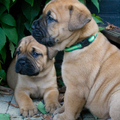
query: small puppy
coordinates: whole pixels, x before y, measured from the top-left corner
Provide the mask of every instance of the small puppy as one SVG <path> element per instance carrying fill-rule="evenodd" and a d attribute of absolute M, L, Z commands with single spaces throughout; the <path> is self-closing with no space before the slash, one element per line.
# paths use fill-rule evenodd
<path fill-rule="evenodd" d="M 87 107 L 90 111 L 100 119 L 105 120 L 110 117 L 113 120 L 120 120 L 120 50 L 115 46 L 110 43 L 105 36 L 98 31 L 98 26 L 92 17 L 90 11 L 81 3 L 77 0 L 52 0 L 47 4 L 43 10 L 43 15 L 38 19 L 33 22 L 32 27 L 32 34 L 37 41 L 43 44 L 52 48 L 52 51 L 58 51 L 65 50 L 62 66 L 62 74 L 63 80 L 66 86 L 66 91 L 64 101 L 65 101 L 63 107 L 57 110 L 55 113 L 61 113 L 54 116 L 53 120 L 75 120 L 79 115 L 83 107 Z"/>
<path fill-rule="evenodd" d="M 59 93 L 58 92 L 56 78 L 56 74 L 54 64 L 54 59 L 50 60 L 48 56 L 48 52 L 46 47 L 44 45 L 40 44 L 31 36 L 26 36 L 28 37 L 24 37 L 20 42 L 16 50 L 15 55 L 16 53 L 16 58 L 13 60 L 8 69 L 7 76 L 7 80 L 8 84 L 11 88 L 15 90 L 14 97 L 15 95 L 15 99 L 18 104 L 20 109 L 20 113 L 25 117 L 30 116 L 32 116 L 37 113 L 37 109 L 33 103 L 31 98 L 35 98 L 44 97 L 46 111 L 52 113 L 56 110 L 55 109 L 59 107 L 60 105 L 58 101 L 58 97 Z"/>

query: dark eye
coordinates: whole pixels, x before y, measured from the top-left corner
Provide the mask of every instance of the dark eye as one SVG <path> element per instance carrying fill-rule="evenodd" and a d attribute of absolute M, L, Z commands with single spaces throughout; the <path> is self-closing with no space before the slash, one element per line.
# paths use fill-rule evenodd
<path fill-rule="evenodd" d="M 41 53 L 37 53 L 35 50 L 35 48 L 33 48 L 32 53 L 31 53 L 34 58 L 38 57 L 39 55 L 43 56 L 42 55 Z"/>
<path fill-rule="evenodd" d="M 50 22 L 54 21 L 54 20 L 51 15 L 48 15 L 47 18 L 47 23 L 49 21 Z"/>
<path fill-rule="evenodd" d="M 37 57 L 39 54 L 37 52 L 33 52 L 32 55 L 33 57 Z"/>
<path fill-rule="evenodd" d="M 51 15 L 51 11 L 48 11 L 46 21 L 47 19 L 47 23 L 55 22 L 59 22 L 58 21 L 54 19 Z"/>

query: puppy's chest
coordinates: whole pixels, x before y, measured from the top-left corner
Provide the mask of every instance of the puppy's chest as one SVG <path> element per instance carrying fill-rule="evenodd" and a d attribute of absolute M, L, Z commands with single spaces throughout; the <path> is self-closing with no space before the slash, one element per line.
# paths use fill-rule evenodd
<path fill-rule="evenodd" d="M 38 85 L 34 84 L 30 87 L 30 95 L 32 98 L 36 98 L 44 96 L 43 95 L 43 90 L 39 84 Z"/>

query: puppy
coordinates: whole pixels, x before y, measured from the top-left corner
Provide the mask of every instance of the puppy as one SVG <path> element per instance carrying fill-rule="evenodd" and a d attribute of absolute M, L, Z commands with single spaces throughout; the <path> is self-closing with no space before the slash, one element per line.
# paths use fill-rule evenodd
<path fill-rule="evenodd" d="M 7 80 L 8 84 L 11 88 L 15 90 L 14 97 L 15 95 L 15 99 L 18 104 L 20 109 L 20 113 L 25 117 L 30 116 L 32 116 L 37 113 L 37 109 L 33 103 L 31 98 L 39 98 L 44 97 L 46 111 L 52 113 L 60 106 L 58 100 L 58 92 L 56 78 L 56 74 L 54 64 L 54 59 L 50 60 L 48 56 L 48 52 L 45 46 L 41 44 L 40 44 L 31 36 L 26 36 L 28 37 L 24 37 L 20 42 L 16 50 L 15 55 L 16 53 L 16 58 L 13 60 L 8 69 L 7 76 Z"/>
<path fill-rule="evenodd" d="M 90 11 L 81 3 L 77 0 L 53 0 L 44 7 L 43 14 L 39 19 L 34 21 L 32 25 L 32 34 L 35 39 L 39 42 L 47 46 L 51 47 L 53 54 L 57 51 L 65 50 L 62 66 L 62 74 L 63 80 L 66 86 L 66 91 L 64 101 L 64 105 L 53 114 L 60 113 L 54 116 L 53 120 L 75 120 L 79 115 L 83 107 L 87 108 L 95 115 L 100 119 L 105 120 L 111 117 L 112 120 L 120 120 L 120 50 L 116 46 L 112 45 L 102 33 L 98 32 L 98 26 L 92 17 Z M 51 58 L 55 55 L 51 54 Z"/>

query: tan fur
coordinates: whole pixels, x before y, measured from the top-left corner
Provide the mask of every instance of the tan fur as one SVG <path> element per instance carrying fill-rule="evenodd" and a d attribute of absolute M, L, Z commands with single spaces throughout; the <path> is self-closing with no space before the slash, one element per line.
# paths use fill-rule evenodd
<path fill-rule="evenodd" d="M 47 50 L 45 46 L 40 44 L 31 36 L 27 36 L 22 39 L 17 49 L 19 49 L 20 46 L 21 48 L 21 55 L 26 54 L 24 55 L 31 56 L 29 55 L 31 52 L 32 48 L 36 48 L 38 52 L 43 54 L 44 55 L 36 58 L 30 57 L 28 58 L 32 60 L 30 61 L 35 61 L 35 63 L 40 69 L 40 73 L 36 76 L 32 76 L 22 75 L 15 72 L 15 65 L 16 61 L 19 57 L 17 54 L 16 59 L 16 60 L 14 59 L 10 65 L 9 69 L 8 67 L 7 77 L 7 81 L 9 86 L 15 90 L 15 94 L 14 94 L 16 102 L 18 103 L 20 109 L 20 113 L 25 117 L 28 116 L 32 116 L 37 113 L 37 109 L 33 103 L 31 98 L 29 97 L 35 98 L 39 98 L 44 97 L 45 104 L 46 108 L 46 111 L 53 113 L 55 109 L 60 106 L 58 102 L 58 92 L 56 80 L 56 74 L 54 66 L 54 59 L 50 60 L 48 58 L 47 54 Z"/>
<path fill-rule="evenodd" d="M 98 31 L 98 27 L 96 23 L 93 19 L 88 9 L 82 4 L 76 0 L 53 0 L 48 3 L 45 7 L 43 11 L 43 16 L 45 16 L 49 10 L 51 12 L 51 16 L 59 22 L 54 22 L 47 27 L 48 31 L 50 35 L 55 39 L 55 45 L 51 48 L 56 51 L 56 50 L 60 51 L 66 49 L 64 48 L 69 47 L 96 33 L 97 33 L 96 39 L 88 46 L 82 49 L 80 49 L 70 52 L 65 52 L 62 67 L 62 74 L 63 80 L 66 86 L 65 100 L 64 104 L 62 108 L 57 110 L 54 114 L 61 113 L 54 116 L 53 120 L 76 120 L 79 115 L 81 111 L 84 106 L 88 108 L 91 112 L 99 118 L 105 120 L 110 117 L 113 120 L 120 120 L 120 53 L 119 49 L 110 43 L 105 36 Z M 83 19 L 91 18 L 91 20 L 84 23 L 75 19 L 79 18 L 77 16 L 73 20 L 72 14 L 80 16 L 81 15 Z M 69 24 L 71 20 L 73 23 L 74 29 L 69 29 Z M 81 28 L 75 28 L 74 24 L 78 23 L 79 22 Z M 70 6 L 74 7 L 70 14 Z"/>

